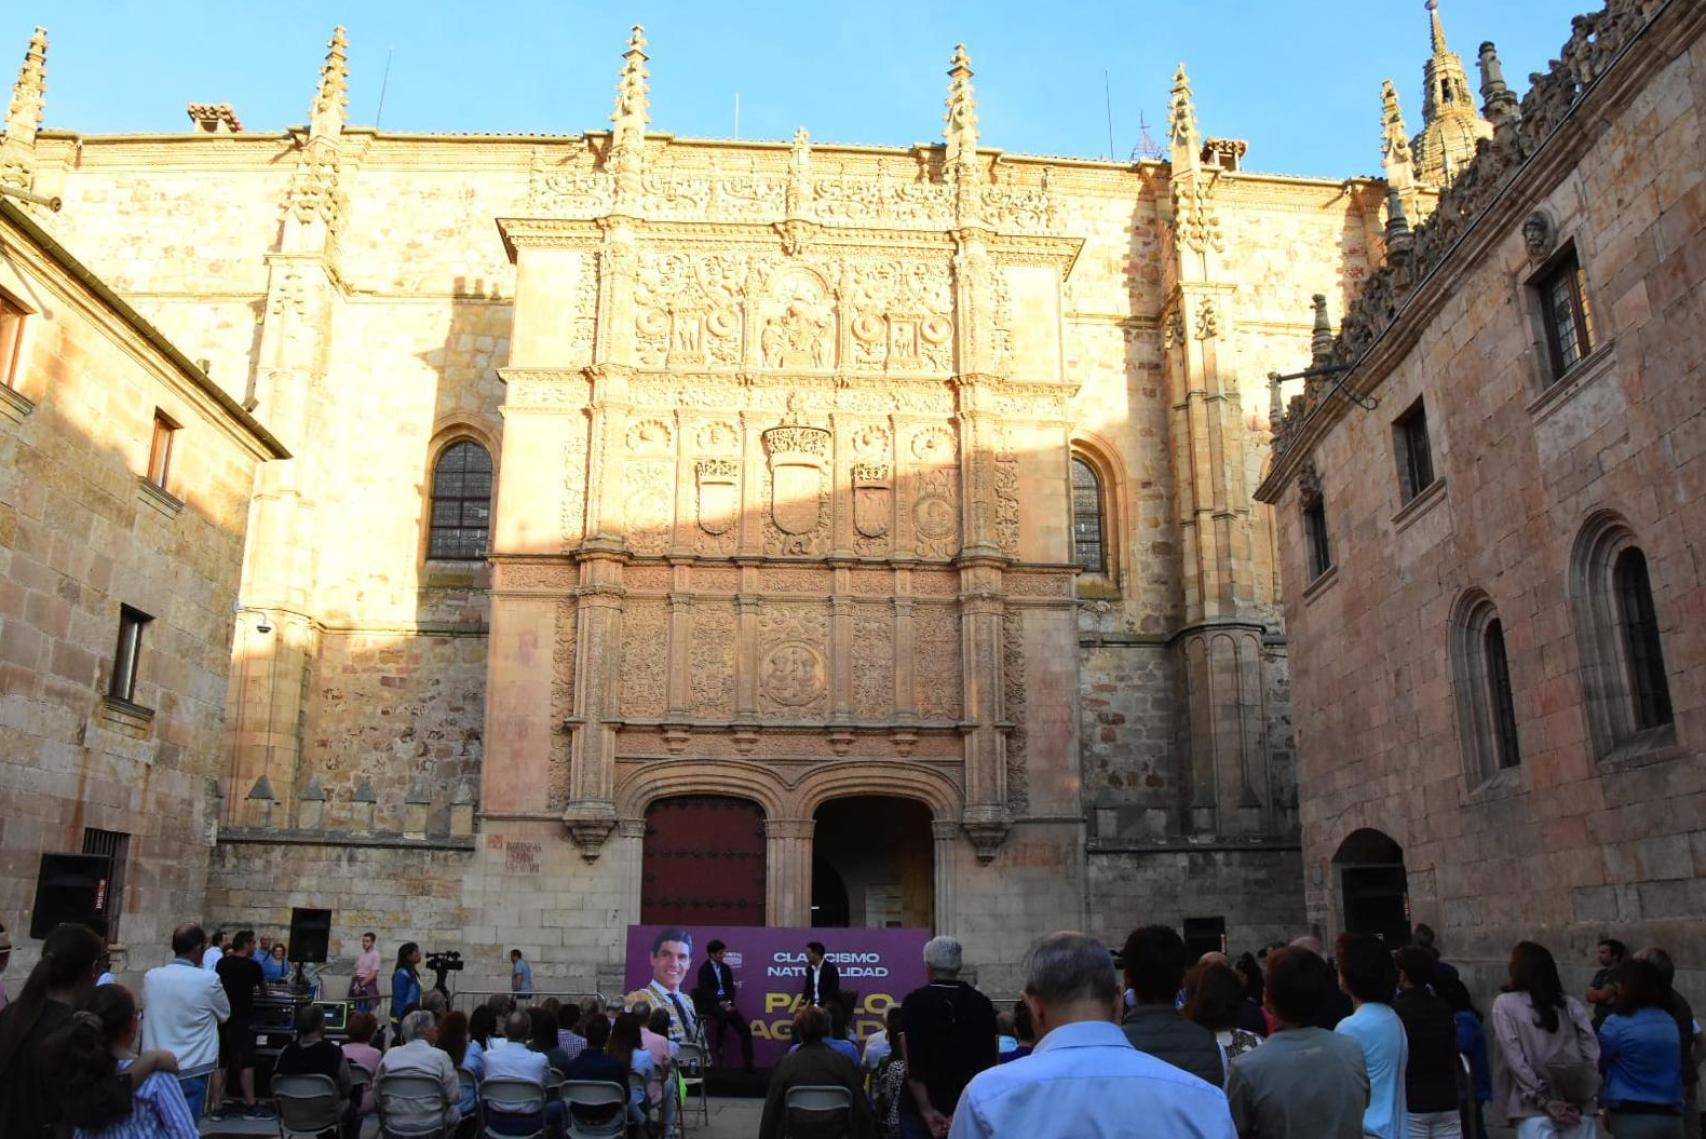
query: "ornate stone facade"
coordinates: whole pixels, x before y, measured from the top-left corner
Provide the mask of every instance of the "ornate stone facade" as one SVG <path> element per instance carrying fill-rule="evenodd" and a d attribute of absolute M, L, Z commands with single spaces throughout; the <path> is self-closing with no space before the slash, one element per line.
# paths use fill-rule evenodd
<path fill-rule="evenodd" d="M 953 54 L 943 144 L 911 148 L 688 140 L 648 132 L 647 47 L 637 32 L 624 55 L 612 130 L 563 137 L 397 136 L 348 125 L 343 108 L 346 42 L 333 36 L 306 130 L 108 138 L 44 132 L 24 154 L 36 188 L 68 203 L 48 223 L 274 429 L 298 457 L 268 466 L 259 486 L 243 602 L 268 613 L 280 633 L 235 682 L 230 764 L 209 893 L 212 914 L 281 922 L 290 896 L 337 907 L 336 942 L 376 926 L 387 940 L 461 941 L 494 977 L 506 946 L 521 946 L 552 985 L 590 987 L 617 966 L 620 924 L 637 916 L 645 809 L 660 797 L 720 792 L 765 808 L 770 921 L 808 919 L 815 809 L 846 795 L 902 795 L 931 809 L 936 923 L 968 940 L 997 989 L 1035 931 L 1066 925 L 1121 936 L 1135 916 L 1222 918 L 1236 942 L 1266 941 L 1301 919 L 1298 860 L 1285 653 L 1269 515 L 1250 500 L 1269 428 L 1259 377 L 1308 344 L 1307 284 L 1325 276 L 1353 289 L 1383 258 L 1383 184 L 1270 176 L 1208 164 L 1184 72 L 1174 82 L 1171 162 L 1109 163 L 1006 155 L 980 145 L 969 55 Z M 488 564 L 431 560 L 425 535 L 435 457 L 464 438 L 487 447 L 496 475 Z M 1075 560 L 1068 470 L 1077 458 L 1097 471 L 1103 562 Z M 364 882 L 416 892 L 423 849 L 433 858 L 432 898 L 375 898 Z M 246 796 L 264 778 L 276 805 L 264 816 Z M 298 859 L 264 850 L 287 836 Z"/>

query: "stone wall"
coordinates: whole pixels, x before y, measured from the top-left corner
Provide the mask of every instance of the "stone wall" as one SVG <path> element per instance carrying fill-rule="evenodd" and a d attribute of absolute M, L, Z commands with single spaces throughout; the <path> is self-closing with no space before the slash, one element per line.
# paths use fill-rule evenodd
<path fill-rule="evenodd" d="M 1611 5 L 1631 47 L 1583 93 L 1565 73 L 1549 75 L 1530 97 L 1579 102 L 1521 170 L 1484 165 L 1465 179 L 1485 193 L 1391 327 L 1362 325 L 1373 345 L 1349 383 L 1380 401 L 1372 413 L 1338 399 L 1292 422 L 1265 495 L 1278 503 L 1292 651 L 1311 919 L 1333 929 L 1344 922 L 1334 860 L 1341 843 L 1358 828 L 1378 829 L 1402 846 L 1415 919 L 1436 926 L 1450 956 L 1473 963 L 1492 981 L 1516 939 L 1540 939 L 1580 978 L 1600 936 L 1667 947 L 1685 972 L 1706 966 L 1699 912 L 1706 901 L 1706 637 L 1706 579 L 1700 563 L 1706 490 L 1706 337 L 1706 185 L 1699 168 L 1706 22 L 1697 6 L 1659 6 L 1639 36 L 1635 5 Z M 1617 699 L 1618 686 L 1590 676 L 1589 593 L 1578 575 L 1587 534 L 1614 517 L 1646 555 L 1674 721 L 1608 748 L 1594 734 L 1595 701 Z M 1521 764 L 1491 774 L 1473 761 L 1474 724 L 1464 716 L 1480 692 L 1451 648 L 1463 606 L 1478 590 L 1497 609 L 1507 651 Z M 1535 282 L 1549 259 L 1574 245 L 1590 317 L 1592 354 L 1558 380 L 1545 350 Z M 1393 453 L 1393 418 L 1424 399 L 1436 484 L 1407 505 L 1401 499 Z M 1319 480 L 1335 567 L 1312 583 L 1305 565 L 1300 476 L 1306 465 Z"/>
<path fill-rule="evenodd" d="M 8 253 L 0 271 L 0 290 L 28 311 L 12 388 L 0 392 L 0 731 L 0 912 L 25 965 L 40 854 L 83 851 L 85 827 L 129 835 L 116 939 L 141 963 L 161 960 L 173 922 L 200 912 L 221 773 L 224 696 L 251 489 L 257 467 L 274 446 L 246 416 L 216 402 L 200 375 L 152 341 L 140 318 L 79 282 L 75 263 L 48 248 L 8 202 L 0 210 L 0 231 Z M 134 694 L 128 701 L 110 698 L 122 604 L 146 614 Z M 178 423 L 163 491 L 146 481 L 157 409 Z"/>

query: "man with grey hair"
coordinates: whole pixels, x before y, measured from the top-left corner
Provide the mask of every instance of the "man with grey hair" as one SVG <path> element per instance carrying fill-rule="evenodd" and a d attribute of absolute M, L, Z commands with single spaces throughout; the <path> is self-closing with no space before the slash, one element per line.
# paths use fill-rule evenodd
<path fill-rule="evenodd" d="M 1226 1096 L 1215 1086 L 1131 1046 L 1116 1021 L 1123 1000 L 1107 947 L 1086 934 L 1063 930 L 1040 940 L 1029 953 L 1023 998 L 1034 1020 L 1038 1043 L 1028 1059 L 983 1071 L 969 1082 L 953 1120 L 949 1139 L 991 1139 L 995 1137 L 1151 1135 L 1180 1139 L 1236 1139 Z"/>
<path fill-rule="evenodd" d="M 939 1139 L 947 1133 L 962 1092 L 975 1075 L 997 1064 L 996 1020 L 993 1005 L 983 994 L 959 979 L 964 953 L 957 939 L 940 935 L 927 943 L 922 954 L 930 982 L 909 994 L 902 1003 L 907 1065 L 907 1093 L 901 1096 L 899 1117 L 902 1139 Z"/>
<path fill-rule="evenodd" d="M 432 1117 L 430 1106 L 418 1100 L 398 1098 L 384 1103 L 384 1111 L 388 1123 L 401 1133 L 426 1131 L 437 1125 L 453 1129 L 461 1119 L 456 1105 L 460 1097 L 460 1087 L 455 1067 L 447 1053 L 435 1047 L 438 1029 L 432 1012 L 418 1009 L 403 1017 L 398 1032 L 400 1043 L 385 1052 L 376 1074 L 376 1084 L 388 1075 L 403 1074 L 433 1078 L 445 1089 L 445 1106 L 441 1121 Z"/>
<path fill-rule="evenodd" d="M 1706 1038 L 1690 1004 L 1674 987 L 1675 965 L 1669 954 L 1662 948 L 1648 947 L 1634 954 L 1635 959 L 1653 965 L 1664 987 L 1664 997 L 1660 1007 L 1676 1021 L 1679 1035 L 1681 1072 L 1684 1094 L 1683 1132 L 1686 1139 L 1701 1139 L 1700 1081 L 1700 1064 L 1706 1057 Z"/>

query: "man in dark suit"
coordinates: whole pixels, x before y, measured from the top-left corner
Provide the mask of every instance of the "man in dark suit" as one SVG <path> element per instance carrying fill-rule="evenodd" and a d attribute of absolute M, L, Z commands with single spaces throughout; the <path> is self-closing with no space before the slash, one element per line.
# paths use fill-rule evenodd
<path fill-rule="evenodd" d="M 700 1011 L 701 1019 L 714 1033 L 711 1039 L 712 1058 L 718 1061 L 729 1029 L 733 1029 L 740 1038 L 744 1071 L 753 1072 L 753 1043 L 751 1029 L 745 1017 L 735 1006 L 736 986 L 730 966 L 725 961 L 727 946 L 720 940 L 712 940 L 707 947 L 708 958 L 699 969 L 694 997 Z"/>
<path fill-rule="evenodd" d="M 834 964 L 827 961 L 825 946 L 820 942 L 814 941 L 805 946 L 808 964 L 802 994 L 806 1004 L 826 1007 L 840 991 L 839 974 Z"/>

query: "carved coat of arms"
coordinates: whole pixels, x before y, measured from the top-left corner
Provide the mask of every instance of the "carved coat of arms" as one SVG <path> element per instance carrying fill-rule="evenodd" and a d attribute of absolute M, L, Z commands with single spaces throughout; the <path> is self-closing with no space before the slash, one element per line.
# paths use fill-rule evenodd
<path fill-rule="evenodd" d="M 854 523 L 859 533 L 868 538 L 880 538 L 888 533 L 892 509 L 892 486 L 889 466 L 885 463 L 863 462 L 854 465 L 852 470 Z"/>
<path fill-rule="evenodd" d="M 740 467 L 739 461 L 732 459 L 711 458 L 699 460 L 696 466 L 698 524 L 707 534 L 718 535 L 726 533 L 733 527 L 738 516 Z"/>

